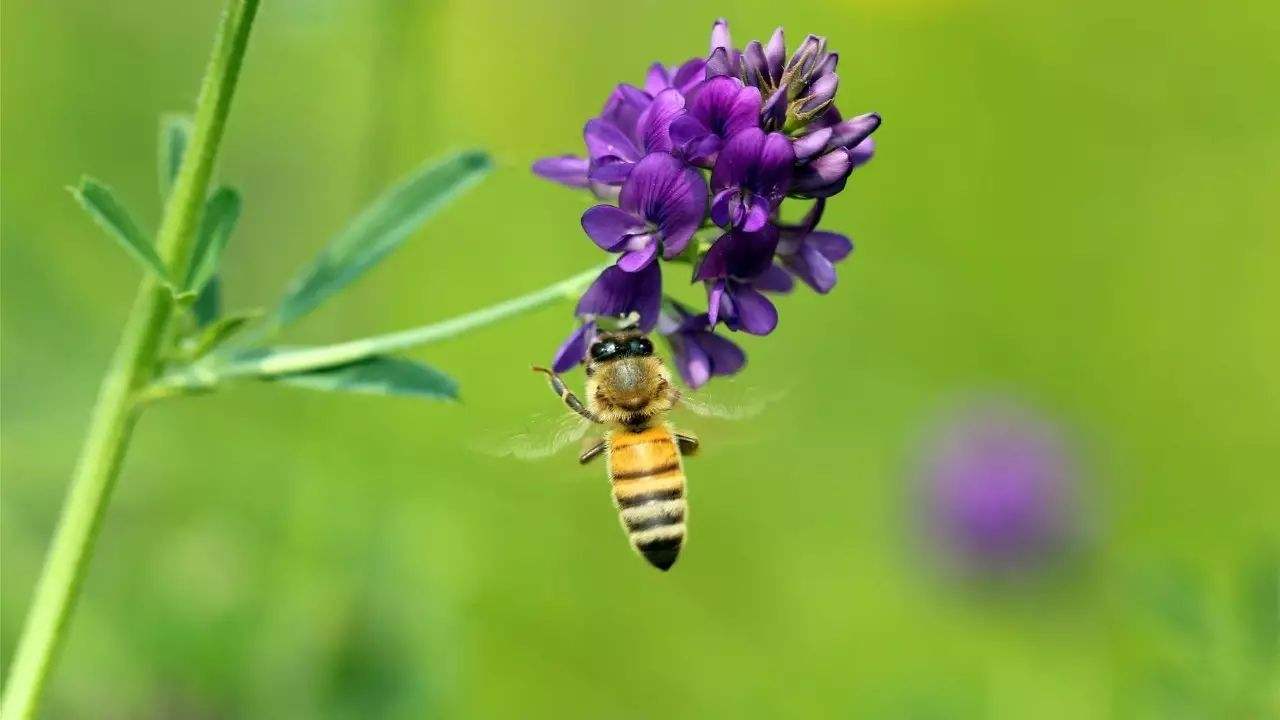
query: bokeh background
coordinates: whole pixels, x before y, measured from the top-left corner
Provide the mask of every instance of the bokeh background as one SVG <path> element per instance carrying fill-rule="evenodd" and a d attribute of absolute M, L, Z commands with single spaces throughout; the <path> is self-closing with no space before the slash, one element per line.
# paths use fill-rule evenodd
<path fill-rule="evenodd" d="M 706 451 L 690 463 L 692 539 L 674 572 L 660 576 L 626 548 L 599 467 L 579 469 L 571 455 L 525 465 L 473 451 L 474 444 L 555 406 L 526 365 L 546 358 L 571 325 L 567 303 L 416 353 L 462 382 L 463 403 L 331 395 L 261 385 L 159 406 L 143 418 L 112 503 L 45 711 L 52 718 L 455 717 L 1263 718 L 1280 716 L 1266 569 L 1280 539 L 1280 94 L 1280 5 L 1260 0 L 1213 3 L 1143 0 L 864 0 L 857 2 L 442 2 L 274 0 L 263 4 L 230 124 L 219 175 L 243 190 L 246 208 L 225 262 L 224 288 L 233 307 L 272 304 L 288 276 L 378 190 L 434 154 L 474 145 L 492 151 L 499 168 L 367 278 L 290 333 L 291 341 L 330 341 L 418 325 L 542 286 L 599 261 L 577 224 L 587 197 L 532 178 L 526 167 L 537 156 L 579 150 L 581 126 L 617 81 L 639 82 L 647 65 L 703 53 L 712 19 L 727 15 L 740 42 L 784 25 L 793 44 L 807 32 L 823 33 L 841 53 L 841 109 L 883 113 L 878 155 L 828 209 L 827 223 L 858 243 L 831 296 L 799 291 L 781 301 L 782 325 L 772 337 L 743 339 L 751 360 L 736 388 L 787 388 L 758 420 L 700 427 Z M 7 666 L 96 391 L 140 273 L 83 215 L 62 189 L 86 171 L 106 180 L 151 228 L 159 211 L 153 154 L 158 115 L 191 106 L 221 3 L 4 1 L 2 23 L 2 579 L 1 654 Z M 984 402 L 1016 406 L 1070 456 L 1071 542 L 1017 568 L 958 568 L 944 534 L 931 527 L 925 475 L 941 432 Z"/>

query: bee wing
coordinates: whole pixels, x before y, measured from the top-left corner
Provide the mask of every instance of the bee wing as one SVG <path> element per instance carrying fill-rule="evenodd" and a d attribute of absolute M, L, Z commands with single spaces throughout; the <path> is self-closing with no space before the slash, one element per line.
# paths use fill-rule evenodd
<path fill-rule="evenodd" d="M 486 442 L 477 446 L 478 451 L 496 457 L 510 457 L 521 460 L 530 461 L 550 457 L 569 445 L 582 440 L 592 423 L 574 413 L 566 413 L 549 416 L 535 416 L 519 431 L 505 433 L 493 442 Z"/>
<path fill-rule="evenodd" d="M 733 421 L 750 419 L 759 415 L 770 405 L 777 402 L 786 394 L 785 390 L 763 391 L 756 387 L 737 385 L 730 383 L 723 383 L 709 391 L 682 392 L 676 406 L 677 410 L 682 409 L 703 417 Z"/>

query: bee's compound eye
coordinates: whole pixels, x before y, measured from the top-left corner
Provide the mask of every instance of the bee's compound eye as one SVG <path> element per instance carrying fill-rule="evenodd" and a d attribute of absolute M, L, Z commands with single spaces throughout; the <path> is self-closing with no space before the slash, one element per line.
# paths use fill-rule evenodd
<path fill-rule="evenodd" d="M 617 343 L 611 339 L 593 344 L 590 350 L 591 357 L 596 360 L 602 360 L 607 359 L 617 354 L 619 350 Z"/>
<path fill-rule="evenodd" d="M 633 338 L 628 342 L 628 354 L 635 356 L 647 356 L 653 354 L 653 346 L 651 340 L 641 337 Z"/>

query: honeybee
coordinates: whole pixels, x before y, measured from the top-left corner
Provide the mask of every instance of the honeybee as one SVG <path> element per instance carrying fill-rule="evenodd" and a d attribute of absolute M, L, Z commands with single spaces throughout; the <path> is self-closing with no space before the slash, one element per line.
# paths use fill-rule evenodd
<path fill-rule="evenodd" d="M 687 516 L 686 483 L 682 459 L 697 452 L 700 443 L 695 436 L 674 430 L 666 417 L 683 399 L 662 359 L 655 354 L 652 340 L 635 330 L 600 334 L 590 345 L 586 367 L 586 401 L 585 405 L 552 370 L 534 366 L 533 371 L 547 374 L 552 389 L 570 410 L 590 423 L 605 426 L 604 436 L 581 453 L 578 461 L 584 465 L 604 454 L 614 502 L 622 525 L 633 548 L 653 566 L 665 572 L 675 564 L 685 540 Z"/>

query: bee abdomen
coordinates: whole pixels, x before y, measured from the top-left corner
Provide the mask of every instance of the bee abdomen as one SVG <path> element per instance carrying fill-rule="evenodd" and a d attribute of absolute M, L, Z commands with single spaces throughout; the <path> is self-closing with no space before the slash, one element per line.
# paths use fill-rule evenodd
<path fill-rule="evenodd" d="M 614 497 L 622 524 L 634 548 L 651 564 L 664 571 L 674 564 L 682 546 L 686 531 L 687 504 L 684 495 L 685 479 L 677 457 L 669 462 L 648 468 L 614 472 L 612 477 Z"/>

